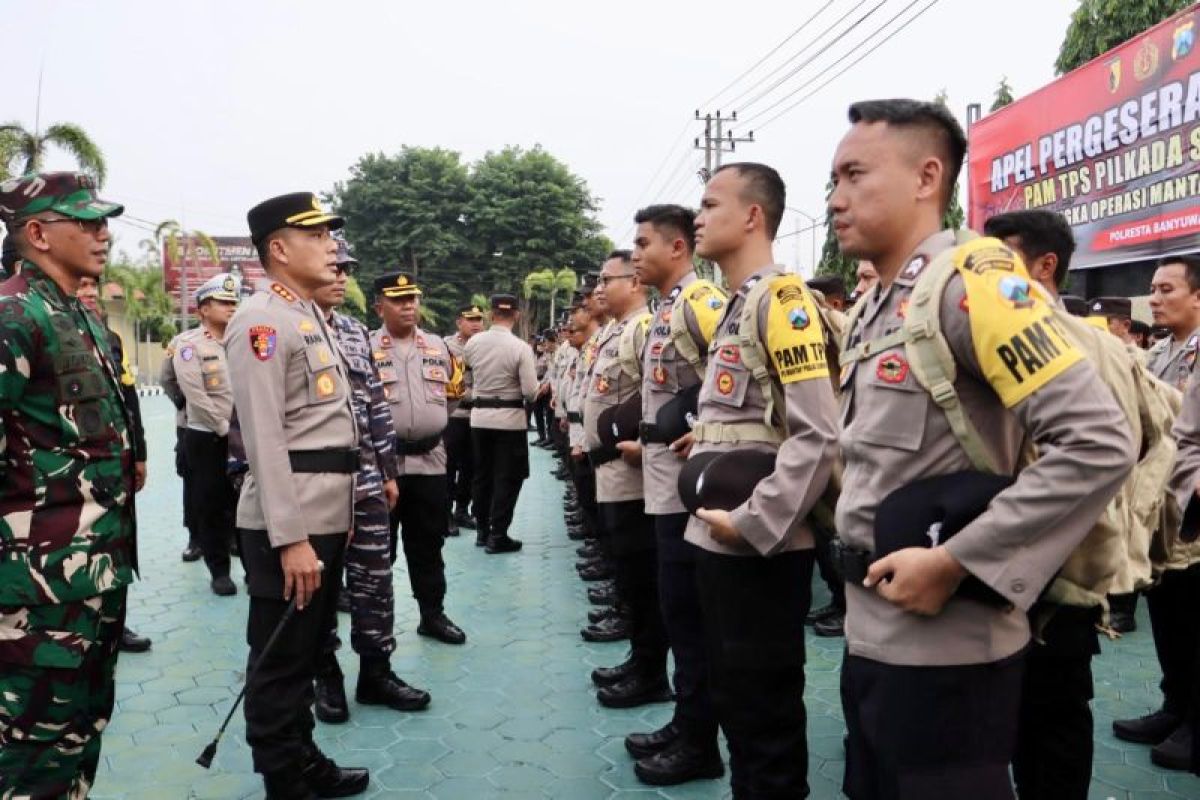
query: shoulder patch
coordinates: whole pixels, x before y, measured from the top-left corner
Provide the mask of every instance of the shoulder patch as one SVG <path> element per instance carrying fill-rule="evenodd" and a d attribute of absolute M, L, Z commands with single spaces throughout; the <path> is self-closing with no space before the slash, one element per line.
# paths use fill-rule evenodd
<path fill-rule="evenodd" d="M 181 360 L 188 362 L 192 360 L 196 354 L 193 346 L 189 344 L 180 349 L 179 353 Z"/>
<path fill-rule="evenodd" d="M 256 358 L 261 361 L 267 361 L 275 355 L 277 344 L 277 332 L 274 327 L 265 325 L 257 325 L 249 328 L 248 335 L 249 343 Z"/>
<path fill-rule="evenodd" d="M 798 276 L 788 274 L 774 278 L 771 283 L 768 299 L 769 306 L 765 341 L 771 360 L 784 384 L 817 378 L 829 378 L 824 337 L 815 303 Z"/>
<path fill-rule="evenodd" d="M 924 255 L 918 255 L 909 261 L 901 274 L 902 279 L 912 280 L 919 276 L 930 260 Z"/>
<path fill-rule="evenodd" d="M 974 349 L 984 375 L 1005 406 L 1011 408 L 1051 381 L 1083 357 L 1057 318 L 1054 309 L 1031 289 L 1030 279 L 1019 259 L 995 239 L 979 238 L 960 246 L 954 256 L 954 263 L 962 278 L 970 309 L 969 320 Z"/>

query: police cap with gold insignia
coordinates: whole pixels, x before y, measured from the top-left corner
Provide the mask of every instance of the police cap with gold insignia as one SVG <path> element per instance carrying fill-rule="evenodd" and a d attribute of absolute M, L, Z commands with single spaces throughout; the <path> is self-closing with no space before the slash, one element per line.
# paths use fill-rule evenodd
<path fill-rule="evenodd" d="M 29 174 L 0 182 L 0 220 L 9 225 L 25 220 L 39 213 L 50 212 L 81 220 L 90 220 L 119 216 L 125 210 L 122 205 L 97 198 L 95 180 L 87 174 L 76 172 L 44 172 Z"/>
<path fill-rule="evenodd" d="M 1125 297 L 1099 297 L 1091 300 L 1090 307 L 1091 313 L 1108 317 L 1123 319 L 1132 319 L 1132 304 L 1130 299 Z"/>
<path fill-rule="evenodd" d="M 376 279 L 373 285 L 375 293 L 380 294 L 387 298 L 398 298 L 418 296 L 423 294 L 412 275 L 402 272 L 391 272 L 383 275 Z"/>
<path fill-rule="evenodd" d="M 752 450 L 732 450 L 728 451 L 711 451 L 690 457 L 685 463 L 678 478 L 677 485 L 682 503 L 689 512 L 693 513 L 700 508 L 731 511 L 739 507 L 749 499 L 758 483 L 773 473 L 775 468 L 776 453 Z"/>
<path fill-rule="evenodd" d="M 308 228 L 325 225 L 334 230 L 342 228 L 344 224 L 343 218 L 325 211 L 316 195 L 310 192 L 295 192 L 271 198 L 256 205 L 246 214 L 253 244 L 258 245 L 270 234 L 285 227 Z"/>
<path fill-rule="evenodd" d="M 195 301 L 198 306 L 209 300 L 216 300 L 235 303 L 239 302 L 240 283 L 231 273 L 221 273 L 214 276 L 200 286 L 195 293 Z"/>
<path fill-rule="evenodd" d="M 894 491 L 882 500 L 875 514 L 874 561 L 900 549 L 915 547 L 929 548 L 945 543 L 986 511 L 992 500 L 1014 482 L 1013 477 L 970 470 L 916 480 Z M 957 594 L 994 606 L 1006 607 L 1010 604 L 1004 597 L 973 576 L 968 576 L 959 586 Z M 847 574 L 847 581 L 859 578 Z"/>
<path fill-rule="evenodd" d="M 511 312 L 518 310 L 518 300 L 515 295 L 507 294 L 495 294 L 490 299 L 490 303 L 492 311 Z"/>
<path fill-rule="evenodd" d="M 483 320 L 483 311 L 480 306 L 472 304 L 460 307 L 458 314 L 459 318 L 470 320 Z"/>

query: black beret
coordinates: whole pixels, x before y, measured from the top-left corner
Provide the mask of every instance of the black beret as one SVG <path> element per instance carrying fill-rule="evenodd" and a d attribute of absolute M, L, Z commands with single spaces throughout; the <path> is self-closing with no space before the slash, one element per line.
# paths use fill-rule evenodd
<path fill-rule="evenodd" d="M 847 292 L 845 282 L 840 276 L 832 275 L 825 275 L 815 277 L 807 282 L 807 286 L 821 292 L 824 296 L 845 297 Z"/>
<path fill-rule="evenodd" d="M 1125 319 L 1132 319 L 1132 304 L 1130 299 L 1126 297 L 1098 297 L 1090 301 L 1090 312 L 1094 314 Z"/>
<path fill-rule="evenodd" d="M 1089 315 L 1089 307 L 1087 301 L 1080 297 L 1073 295 L 1064 294 L 1059 297 L 1065 309 L 1070 315 L 1078 317 L 1085 317 Z"/>
<path fill-rule="evenodd" d="M 677 440 L 691 431 L 698 414 L 698 396 L 702 384 L 698 383 L 676 395 L 659 409 L 655 418 L 655 422 L 660 434 L 670 442 Z"/>
<path fill-rule="evenodd" d="M 932 547 L 947 541 L 986 511 L 993 498 L 1012 484 L 1014 479 L 1008 476 L 968 470 L 918 480 L 893 491 L 882 500 L 875 513 L 874 556 L 876 560 L 898 550 L 913 547 Z M 1009 601 L 974 576 L 969 576 L 960 584 L 957 594 L 995 606 L 1005 607 L 1011 605 Z"/>
<path fill-rule="evenodd" d="M 253 207 L 246 215 L 253 243 L 257 245 L 267 236 L 275 231 L 285 227 L 307 228 L 325 224 L 332 230 L 341 229 L 344 224 L 344 218 L 325 212 L 316 195 L 310 192 L 298 192 L 277 196 L 264 201 Z"/>
<path fill-rule="evenodd" d="M 641 397 L 640 392 L 632 395 L 624 401 L 601 412 L 597 420 L 597 434 L 603 447 L 612 448 L 620 441 L 637 441 L 639 433 L 639 424 L 641 417 Z"/>
<path fill-rule="evenodd" d="M 774 472 L 777 453 L 773 451 L 767 452 L 755 450 L 731 450 L 727 451 L 711 451 L 690 457 L 681 470 L 677 484 L 682 502 L 689 512 L 693 513 L 699 508 L 732 511 L 747 501 L 752 494 L 756 485 Z"/>
<path fill-rule="evenodd" d="M 375 293 L 390 298 L 398 298 L 412 296 L 420 296 L 422 292 L 415 281 L 414 277 L 407 273 L 401 272 L 391 272 L 380 276 L 374 280 L 373 286 Z"/>

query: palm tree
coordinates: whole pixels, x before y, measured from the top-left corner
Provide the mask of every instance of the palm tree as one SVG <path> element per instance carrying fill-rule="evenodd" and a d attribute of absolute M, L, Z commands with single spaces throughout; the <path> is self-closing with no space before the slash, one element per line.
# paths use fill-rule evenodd
<path fill-rule="evenodd" d="M 98 185 L 102 185 L 106 177 L 106 166 L 102 151 L 80 126 L 69 123 L 60 123 L 49 126 L 44 132 L 27 130 L 18 122 L 13 121 L 0 126 L 0 178 L 11 175 L 13 163 L 21 163 L 19 175 L 41 170 L 49 147 L 53 145 L 71 154 L 82 170 L 92 175 Z"/>
<path fill-rule="evenodd" d="M 526 275 L 523 282 L 523 296 L 532 308 L 534 299 L 549 302 L 549 321 L 553 323 L 558 298 L 562 296 L 568 299 L 576 287 L 577 279 L 575 272 L 567 267 L 557 270 L 547 269 L 531 272 Z M 532 325 L 536 320 L 530 319 L 526 321 L 526 326 Z"/>
<path fill-rule="evenodd" d="M 164 269 L 167 262 L 179 262 L 181 266 L 180 285 L 180 310 L 181 324 L 184 330 L 188 329 L 187 300 L 187 283 L 188 267 L 192 262 L 197 246 L 202 247 L 208 255 L 212 263 L 220 263 L 219 249 L 212 237 L 203 231 L 195 230 L 185 230 L 179 222 L 174 220 L 165 220 L 156 227 L 152 240 L 144 240 L 142 246 L 148 250 L 152 247 L 155 253 L 164 255 L 163 261 Z"/>

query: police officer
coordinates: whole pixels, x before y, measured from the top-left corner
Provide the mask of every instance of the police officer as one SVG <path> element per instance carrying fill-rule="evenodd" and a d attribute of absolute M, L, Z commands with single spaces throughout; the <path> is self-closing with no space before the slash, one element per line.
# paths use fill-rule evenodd
<path fill-rule="evenodd" d="M 189 335 L 189 331 L 185 331 L 172 338 L 165 349 L 165 357 L 160 368 L 159 380 L 165 394 L 176 407 L 175 424 L 175 470 L 181 480 L 182 492 L 182 517 L 183 525 L 188 534 L 187 544 L 181 554 L 181 560 L 185 562 L 194 562 L 200 560 L 203 554 L 199 545 L 195 522 L 192 518 L 192 510 L 195 504 L 191 501 L 193 481 L 186 461 L 185 436 L 187 418 L 186 409 L 186 399 L 179 385 L 174 368 L 174 355 L 182 340 Z"/>
<path fill-rule="evenodd" d="M 210 585 L 214 594 L 228 596 L 236 594 L 236 587 L 230 576 L 230 546 L 235 533 L 236 493 L 227 475 L 228 437 L 233 408 L 233 398 L 227 367 L 224 338 L 227 325 L 237 307 L 239 296 L 239 284 L 231 274 L 223 273 L 213 276 L 196 290 L 195 297 L 200 325 L 176 338 L 172 357 L 173 375 L 184 400 L 185 426 L 182 440 L 188 469 L 190 517 L 195 527 L 196 539 L 210 573 Z"/>
<path fill-rule="evenodd" d="M 483 544 L 488 555 L 520 551 L 523 543 L 508 535 L 520 489 L 529 472 L 524 405 L 533 398 L 538 386 L 533 353 L 530 346 L 512 333 L 519 317 L 517 299 L 512 295 L 498 294 L 491 298 L 491 327 L 469 340 L 464 350 L 465 367 L 472 375 L 473 405 L 471 414 L 472 442 L 476 461 L 473 502 L 477 525 L 477 544 Z"/>
<path fill-rule="evenodd" d="M 364 324 L 335 310 L 344 303 L 348 275 L 358 266 L 345 239 L 337 232 L 336 282 L 314 289 L 313 300 L 324 315 L 347 368 L 359 441 L 360 465 L 354 488 L 354 529 L 345 555 L 346 581 L 343 591 L 348 596 L 351 625 L 351 646 L 361 659 L 355 698 L 360 704 L 385 705 L 400 711 L 417 711 L 430 705 L 430 695 L 405 683 L 390 668 L 390 654 L 395 651 L 393 586 L 389 511 L 396 506 L 399 495 L 395 428 L 383 385 L 373 358 L 369 332 Z M 343 723 L 349 718 L 342 673 L 335 654 L 339 643 L 336 626 L 329 631 L 314 687 L 316 717 L 326 723 Z"/>
<path fill-rule="evenodd" d="M 1194 677 L 1200 669 L 1200 632 L 1193 609 L 1200 594 L 1200 545 L 1174 543 L 1160 566 L 1161 575 L 1157 584 L 1145 592 L 1155 646 L 1162 673 L 1163 706 L 1157 711 L 1134 719 L 1114 720 L 1113 733 L 1121 740 L 1154 745 L 1150 753 L 1153 763 L 1168 769 L 1187 769 L 1190 762 L 1193 734 L 1188 718 L 1200 713 L 1200 693 L 1194 693 Z M 1155 324 L 1166 326 L 1172 334 L 1149 350 L 1147 367 L 1156 377 L 1177 388 L 1186 388 L 1194 371 L 1200 337 L 1200 258 L 1190 255 L 1166 257 L 1159 263 L 1152 280 L 1150 304 Z M 1180 464 L 1191 465 L 1189 438 L 1195 414 L 1186 397 L 1174 434 L 1180 448 Z"/>
<path fill-rule="evenodd" d="M 109 246 L 108 218 L 121 214 L 124 207 L 97 198 L 93 179 L 77 172 L 38 173 L 0 182 L 0 217 L 19 258 L 14 275 L 0 284 L 0 506 L 0 548 L 5 555 L 0 567 L 0 797 L 87 797 L 94 781 L 101 750 L 101 733 L 109 722 L 114 702 L 114 673 L 126 608 L 126 592 L 136 569 L 133 424 L 123 400 L 118 370 L 110 356 L 104 326 L 74 298 L 79 279 L 102 275 Z"/>
<path fill-rule="evenodd" d="M 469 373 L 464 376 L 464 395 L 450 414 L 444 438 L 447 457 L 447 474 L 449 501 L 453 505 L 450 529 L 456 532 L 459 527 L 474 529 L 476 524 L 470 510 L 474 458 L 471 443 L 470 416 L 472 406 L 471 399 L 470 377 Z M 483 310 L 474 304 L 460 307 L 456 320 L 456 333 L 443 339 L 452 357 L 461 364 L 466 343 L 483 329 Z"/>
<path fill-rule="evenodd" d="M 665 727 L 651 733 L 628 735 L 625 746 L 639 759 L 634 769 L 640 780 L 655 785 L 671 785 L 702 777 L 718 777 L 725 772 L 717 746 L 717 720 L 709 693 L 702 615 L 695 577 L 696 547 L 683 539 L 689 517 L 678 495 L 678 477 L 684 461 L 672 447 L 680 437 L 677 432 L 658 425 L 659 413 L 670 403 L 681 404 L 684 394 L 696 390 L 703 380 L 709 345 L 727 298 L 713 283 L 700 279 L 694 271 L 695 212 L 677 205 L 656 205 L 637 211 L 632 262 L 641 281 L 657 289 L 662 300 L 650 325 L 642 370 L 640 444 L 646 511 L 653 521 L 656 537 L 661 611 L 674 661 L 675 714 Z M 639 445 L 621 443 L 618 447 L 634 451 Z"/>
<path fill-rule="evenodd" d="M 967 144 L 960 126 L 942 105 L 908 100 L 857 102 L 849 111 L 852 127 L 835 152 L 829 210 L 842 254 L 872 261 L 881 281 L 859 304 L 840 357 L 844 471 L 836 527 L 846 546 L 859 554 L 842 562 L 863 566 L 864 577 L 847 568 L 847 653 L 842 666 L 842 696 L 848 734 L 844 792 L 853 799 L 884 797 L 1012 797 L 1008 766 L 1013 756 L 1024 659 L 1031 637 L 1027 613 L 1044 587 L 1087 534 L 1135 462 L 1130 433 L 1116 401 L 1034 291 L 1018 258 L 997 239 L 975 239 L 956 247 L 956 233 L 940 230 Z M 1041 455 L 949 542 L 904 548 L 875 559 L 876 508 L 892 491 L 919 480 L 975 468 L 1010 476 L 1027 439 Z M 917 377 L 929 375 L 929 364 L 908 351 L 913 292 L 925 270 L 954 269 L 943 295 L 930 299 L 954 363 L 955 379 L 938 381 L 938 403 Z M 999 602 L 984 603 L 955 593 L 968 575 L 978 579 Z"/>
<path fill-rule="evenodd" d="M 384 325 L 371 334 L 371 344 L 397 434 L 397 451 L 400 458 L 399 492 L 404 499 L 391 513 L 392 559 L 396 557 L 398 537 L 402 539 L 411 587 L 420 609 L 418 633 L 451 644 L 463 644 L 467 636 L 444 612 L 446 583 L 442 549 L 446 532 L 447 481 L 446 476 L 446 451 L 442 441 L 449 414 L 462 392 L 461 369 L 440 337 L 419 328 L 421 290 L 408 273 L 396 272 L 380 276 L 375 282 L 376 310 Z"/>
<path fill-rule="evenodd" d="M 251 237 L 267 275 L 232 318 L 226 332 L 226 349 L 237 416 L 249 466 L 238 503 L 237 520 L 250 597 L 248 627 L 249 663 L 256 666 L 245 688 L 246 733 L 256 771 L 262 773 L 268 798 L 339 797 L 364 792 L 370 780 L 366 769 L 341 768 L 323 755 L 312 739 L 313 681 L 323 641 L 335 619 L 338 581 L 352 515 L 354 476 L 359 466 L 359 441 L 345 366 L 324 317 L 311 298 L 316 290 L 335 281 L 336 245 L 329 232 L 342 226 L 342 218 L 326 213 L 313 193 L 298 192 L 267 199 L 247 212 Z M 263 651 L 269 637 L 284 619 L 287 623 L 269 651 Z M 291 602 L 296 610 L 290 619 L 284 616 Z"/>
<path fill-rule="evenodd" d="M 552 366 L 555 361 L 557 346 L 557 332 L 553 329 L 546 329 L 541 333 L 537 359 L 535 361 L 537 378 L 539 382 L 534 408 L 539 434 L 533 445 L 549 450 L 552 446 L 552 436 L 553 416 L 551 406 L 551 390 Z"/>
<path fill-rule="evenodd" d="M 688 523 L 685 539 L 696 547 L 696 575 L 706 635 L 711 690 L 714 707 L 732 749 L 731 782 L 736 797 L 793 797 L 807 794 L 807 749 L 804 702 L 804 621 L 810 607 L 814 538 L 806 519 L 830 481 L 836 450 L 836 414 L 825 354 L 825 338 L 815 303 L 802 280 L 773 264 L 771 246 L 786 202 L 783 182 L 772 167 L 742 162 L 722 167 L 707 184 L 696 220 L 696 254 L 717 261 L 733 293 L 714 335 L 698 400 L 699 420 L 693 430 L 695 446 L 690 456 L 732 450 L 778 452 L 774 472 L 758 484 L 749 500 L 731 511 L 700 508 Z"/>

